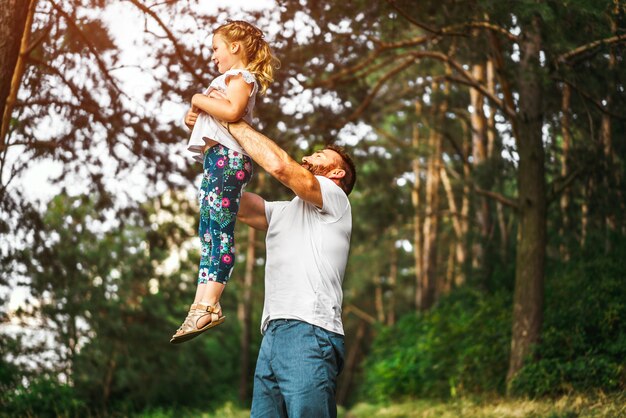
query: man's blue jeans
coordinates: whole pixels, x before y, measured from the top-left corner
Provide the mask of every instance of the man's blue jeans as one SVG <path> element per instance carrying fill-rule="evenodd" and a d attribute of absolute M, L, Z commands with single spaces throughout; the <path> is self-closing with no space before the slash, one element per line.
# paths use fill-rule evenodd
<path fill-rule="evenodd" d="M 336 417 L 337 413 L 335 395 L 338 376 L 343 366 L 345 349 L 343 336 L 304 322 L 296 320 L 277 319 L 270 322 L 263 338 L 256 366 L 251 414 L 252 418 L 268 417 L 313 418 Z"/>

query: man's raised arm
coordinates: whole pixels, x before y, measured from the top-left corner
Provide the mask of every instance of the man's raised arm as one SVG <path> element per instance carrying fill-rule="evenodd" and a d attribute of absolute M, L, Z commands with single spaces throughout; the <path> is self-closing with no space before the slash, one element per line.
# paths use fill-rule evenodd
<path fill-rule="evenodd" d="M 255 130 L 243 121 L 226 124 L 229 131 L 253 160 L 274 177 L 294 192 L 300 198 L 321 208 L 323 204 L 321 189 L 318 181 L 313 174 L 294 160 L 272 140 Z"/>

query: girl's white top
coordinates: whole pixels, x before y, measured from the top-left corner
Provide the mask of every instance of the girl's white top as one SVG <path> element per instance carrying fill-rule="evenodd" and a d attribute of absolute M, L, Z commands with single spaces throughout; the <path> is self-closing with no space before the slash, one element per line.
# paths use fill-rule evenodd
<path fill-rule="evenodd" d="M 234 138 L 229 134 L 228 130 L 224 127 L 212 116 L 204 112 L 200 112 L 193 129 L 187 148 L 193 154 L 193 158 L 203 163 L 202 151 L 206 144 L 204 139 L 213 140 L 223 145 L 232 150 L 248 155 Z M 213 90 L 226 91 L 227 81 L 231 77 L 241 74 L 245 82 L 253 85 L 243 118 L 241 118 L 251 125 L 252 119 L 252 114 L 255 103 L 255 99 L 258 89 L 258 85 L 255 76 L 250 72 L 244 69 L 231 69 L 213 80 L 203 94 L 208 95 Z"/>

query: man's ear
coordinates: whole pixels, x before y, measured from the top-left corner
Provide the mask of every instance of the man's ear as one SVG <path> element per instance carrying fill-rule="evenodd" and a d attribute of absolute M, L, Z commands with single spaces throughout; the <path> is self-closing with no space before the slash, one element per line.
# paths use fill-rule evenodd
<path fill-rule="evenodd" d="M 345 170 L 338 168 L 336 168 L 330 171 L 328 178 L 333 179 L 339 179 L 344 177 L 346 173 Z"/>

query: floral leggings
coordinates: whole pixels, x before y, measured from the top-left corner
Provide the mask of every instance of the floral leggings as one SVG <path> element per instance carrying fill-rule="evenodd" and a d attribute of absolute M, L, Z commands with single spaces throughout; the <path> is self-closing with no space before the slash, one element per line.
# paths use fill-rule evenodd
<path fill-rule="evenodd" d="M 249 157 L 218 144 L 207 150 L 204 156 L 203 175 L 198 195 L 200 206 L 200 219 L 198 231 L 202 246 L 199 268 L 198 285 L 212 281 L 225 284 L 228 280 L 234 266 L 235 251 L 234 230 L 241 196 L 243 189 L 252 176 L 252 163 Z"/>

